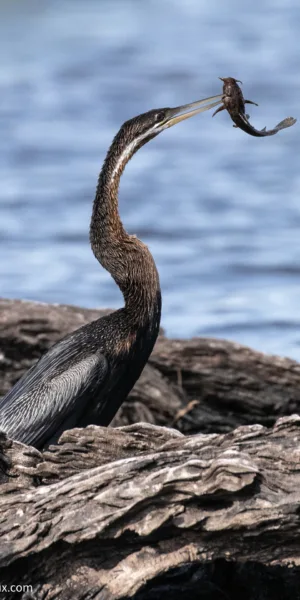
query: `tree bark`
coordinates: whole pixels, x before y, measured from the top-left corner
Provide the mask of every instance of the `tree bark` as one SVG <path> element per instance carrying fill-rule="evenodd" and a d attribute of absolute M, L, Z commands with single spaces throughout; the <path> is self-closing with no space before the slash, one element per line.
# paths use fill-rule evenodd
<path fill-rule="evenodd" d="M 293 360 L 266 355 L 229 341 L 201 338 L 189 340 L 170 340 L 161 335 L 141 377 L 113 421 L 113 425 L 125 425 L 140 421 L 175 427 L 185 433 L 205 432 L 209 433 L 229 431 L 242 424 L 260 423 L 270 427 L 279 416 L 300 412 L 300 365 Z M 4 299 L 0 301 L 0 395 L 5 394 L 27 369 L 53 344 L 71 331 L 110 311 L 91 310 L 68 306 L 51 305 Z"/>
<path fill-rule="evenodd" d="M 201 600 L 235 599 L 252 600 L 298 600 L 300 592 L 300 546 L 299 523 L 300 483 L 300 416 L 279 419 L 272 430 L 256 425 L 241 427 L 227 434 L 185 436 L 174 430 L 147 424 L 138 424 L 117 429 L 92 426 L 65 432 L 59 443 L 43 453 L 2 437 L 0 455 L 2 478 L 0 501 L 0 581 L 6 588 L 3 598 L 79 600 L 92 598 L 107 600 L 129 599 L 146 600 L 163 598 Z M 32 587 L 30 594 L 7 592 L 14 584 Z"/>

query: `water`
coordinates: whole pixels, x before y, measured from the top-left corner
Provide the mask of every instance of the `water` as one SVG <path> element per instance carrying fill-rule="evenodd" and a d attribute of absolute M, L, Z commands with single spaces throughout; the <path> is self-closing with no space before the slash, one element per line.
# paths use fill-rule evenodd
<path fill-rule="evenodd" d="M 218 76 L 233 76 L 243 81 L 245 96 L 259 103 L 259 108 L 249 107 L 253 125 L 271 127 L 288 115 L 299 117 L 299 46 L 300 6 L 298 0 L 254 0 L 250 3 L 189 0 L 62 0 L 56 1 L 0 0 L 0 99 L 1 138 L 0 147 L 0 292 L 2 296 L 81 305 L 119 307 L 123 299 L 109 275 L 100 269 L 89 248 L 88 228 L 97 176 L 108 145 L 123 121 L 153 107 L 178 105 L 221 92 Z M 127 167 L 120 191 L 120 211 L 128 232 L 137 234 L 149 245 L 159 268 L 163 294 L 162 324 L 169 336 L 188 337 L 195 335 L 222 337 L 245 343 L 260 350 L 300 358 L 300 217 L 299 124 L 273 137 L 257 140 L 232 127 L 228 115 L 222 113 L 213 119 L 208 111 L 167 131 L 143 148 Z"/>

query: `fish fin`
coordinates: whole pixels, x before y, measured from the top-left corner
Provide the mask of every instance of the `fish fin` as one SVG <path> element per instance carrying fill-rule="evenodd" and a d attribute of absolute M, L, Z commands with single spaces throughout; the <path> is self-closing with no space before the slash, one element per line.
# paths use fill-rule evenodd
<path fill-rule="evenodd" d="M 221 106 L 213 113 L 212 117 L 214 116 L 219 112 L 225 109 L 225 106 Z"/>
<path fill-rule="evenodd" d="M 257 103 L 249 100 L 244 100 L 245 105 L 246 103 L 251 104 L 257 106 L 259 106 Z"/>
<path fill-rule="evenodd" d="M 295 124 L 296 123 L 296 119 L 292 117 L 288 117 L 276 125 L 275 129 L 278 131 L 285 128 L 289 127 Z"/>

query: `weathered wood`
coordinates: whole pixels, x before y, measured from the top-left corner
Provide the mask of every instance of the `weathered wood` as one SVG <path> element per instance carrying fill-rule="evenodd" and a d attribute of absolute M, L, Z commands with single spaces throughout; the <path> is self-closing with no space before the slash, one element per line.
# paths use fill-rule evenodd
<path fill-rule="evenodd" d="M 117 429 L 90 426 L 84 430 L 77 429 L 64 433 L 59 444 L 42 453 L 5 438 L 1 439 L 0 464 L 8 473 L 7 482 L 2 484 L 0 498 L 0 580 L 2 585 L 32 585 L 33 593 L 22 598 L 71 600 L 91 598 L 111 600 L 134 598 L 142 600 L 166 597 L 214 600 L 241 597 L 245 600 L 283 600 L 300 598 L 300 547 L 299 524 L 300 489 L 300 416 L 281 418 L 271 430 L 258 425 L 241 427 L 227 434 L 184 436 L 177 431 L 148 424 L 138 424 Z M 21 597 L 5 592 L 4 598 Z"/>
<path fill-rule="evenodd" d="M 279 416 L 300 412 L 300 365 L 293 360 L 266 355 L 229 341 L 200 338 L 189 340 L 169 340 L 160 335 L 148 364 L 139 380 L 113 421 L 113 425 L 122 425 L 141 421 L 175 427 L 186 433 L 229 431 L 241 424 L 260 423 L 270 427 Z M 0 395 L 5 394 L 17 379 L 55 342 L 69 332 L 109 311 L 88 310 L 70 306 L 62 306 L 3 299 L 0 303 Z"/>
<path fill-rule="evenodd" d="M 238 600 L 300 600 L 300 537 L 299 533 L 300 479 L 300 416 L 281 418 L 271 430 L 254 422 L 272 425 L 278 415 L 300 412 L 300 366 L 294 361 L 265 355 L 231 342 L 207 339 L 169 340 L 161 336 L 140 379 L 114 420 L 114 425 L 142 420 L 152 424 L 140 423 L 119 428 L 97 428 L 75 429 L 64 433 L 59 444 L 42 453 L 0 435 L 0 584 L 0 598 L 83 600 L 137 599 Z M 105 313 L 71 307 L 2 300 L 0 304 L 0 393 L 4 393 L 39 356 L 65 334 Z M 13 585 L 32 585 L 32 592 L 16 593 L 8 590 Z M 210 432 L 186 437 L 178 431 L 153 424 L 174 426 L 187 433 Z"/>
<path fill-rule="evenodd" d="M 261 423 L 266 426 L 271 426 L 279 416 L 300 412 L 300 364 L 293 360 L 261 353 L 236 343 L 219 339 L 197 338 L 189 340 L 169 340 L 161 337 L 157 342 L 150 361 L 168 380 L 181 385 L 185 393 L 186 403 L 192 404 L 191 409 L 178 424 L 181 430 L 188 433 L 195 432 L 228 431 L 241 424 Z"/>

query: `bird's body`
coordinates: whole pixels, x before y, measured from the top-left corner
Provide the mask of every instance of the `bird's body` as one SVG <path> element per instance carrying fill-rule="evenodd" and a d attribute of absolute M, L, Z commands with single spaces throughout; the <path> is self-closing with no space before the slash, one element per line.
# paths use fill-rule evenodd
<path fill-rule="evenodd" d="M 0 429 L 5 431 L 9 437 L 39 448 L 56 442 L 64 430 L 77 426 L 84 426 L 90 423 L 108 425 L 138 378 L 153 348 L 159 329 L 161 302 L 158 292 L 156 306 L 153 306 L 153 312 L 147 324 L 137 332 L 134 321 L 128 325 L 126 309 L 122 309 L 78 329 L 53 346 L 19 381 L 1 403 Z M 99 391 L 102 396 L 99 404 Z"/>
<path fill-rule="evenodd" d="M 17 383 L 0 402 L 0 429 L 13 439 L 41 448 L 57 441 L 62 432 L 75 426 L 85 426 L 89 424 L 108 425 L 140 375 L 151 353 L 159 331 L 161 311 L 161 296 L 158 272 L 151 254 L 146 246 L 135 236 L 129 235 L 125 230 L 120 219 L 118 209 L 118 191 L 120 178 L 127 162 L 138 149 L 164 129 L 192 115 L 217 105 L 222 97 L 218 96 L 174 109 L 163 109 L 148 112 L 125 123 L 115 138 L 108 153 L 99 177 L 90 228 L 90 237 L 92 249 L 97 259 L 104 268 L 108 270 L 123 293 L 126 306 L 114 312 L 78 329 L 53 346 Z"/>

